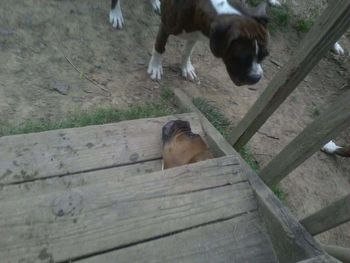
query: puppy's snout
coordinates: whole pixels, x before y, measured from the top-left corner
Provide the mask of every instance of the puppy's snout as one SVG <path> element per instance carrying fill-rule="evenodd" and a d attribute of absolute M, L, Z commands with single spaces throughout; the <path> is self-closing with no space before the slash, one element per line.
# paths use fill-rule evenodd
<path fill-rule="evenodd" d="M 259 64 L 255 62 L 252 65 L 252 67 L 247 77 L 247 84 L 250 85 L 256 84 L 262 78 L 263 74 L 263 70 L 260 64 Z"/>
<path fill-rule="evenodd" d="M 256 84 L 261 79 L 262 75 L 254 74 L 256 75 L 249 75 L 247 80 L 247 84 L 250 85 Z"/>

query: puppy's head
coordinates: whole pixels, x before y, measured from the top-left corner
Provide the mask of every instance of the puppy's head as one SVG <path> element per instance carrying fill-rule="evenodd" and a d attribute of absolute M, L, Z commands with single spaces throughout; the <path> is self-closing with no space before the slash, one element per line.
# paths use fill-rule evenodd
<path fill-rule="evenodd" d="M 163 126 L 162 131 L 162 138 L 163 144 L 164 144 L 171 140 L 177 133 L 182 132 L 191 132 L 191 129 L 190 124 L 188 121 L 176 120 L 172 120 L 174 121 L 170 121 Z"/>
<path fill-rule="evenodd" d="M 267 45 L 269 36 L 267 28 L 268 19 L 266 13 L 266 5 L 261 5 L 256 8 L 251 10 L 244 15 L 219 15 L 211 25 L 210 36 L 210 46 L 211 50 L 216 57 L 222 58 L 231 79 L 237 86 L 246 85 L 251 85 L 255 84 L 261 79 L 263 72 L 261 65 L 262 60 L 268 55 Z"/>

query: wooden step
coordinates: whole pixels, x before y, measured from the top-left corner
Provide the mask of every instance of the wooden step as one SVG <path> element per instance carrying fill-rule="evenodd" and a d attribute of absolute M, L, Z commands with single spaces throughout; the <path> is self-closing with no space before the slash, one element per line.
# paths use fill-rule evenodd
<path fill-rule="evenodd" d="M 101 170 L 4 186 L 0 194 L 0 258 L 7 259 L 11 262 L 43 260 L 58 262 L 83 259 L 98 255 L 103 259 L 88 259 L 97 262 L 108 262 L 108 258 L 113 259 L 115 254 L 120 260 L 134 254 L 135 246 L 140 246 L 140 251 L 148 249 L 151 241 L 155 241 L 154 246 L 161 244 L 170 247 L 172 243 L 180 245 L 164 254 L 164 260 L 174 261 L 180 254 L 182 259 L 203 258 L 210 254 L 212 259 L 216 258 L 220 263 L 224 254 L 226 259 L 244 257 L 236 251 L 246 247 L 253 251 L 244 256 L 249 259 L 260 257 L 269 259 L 273 258 L 273 252 L 257 213 L 257 203 L 250 185 L 246 177 L 241 171 L 237 157 L 228 156 L 177 168 L 151 173 L 144 173 L 150 164 L 146 163 Z M 150 262 L 158 256 L 150 252 L 145 262 Z M 145 260 L 140 254 L 135 254 L 135 262 Z M 188 238 L 186 246 L 180 241 Z M 211 243 L 211 237 L 219 243 Z M 197 258 L 192 252 L 202 255 Z M 219 233 L 226 233 L 221 238 Z M 247 231 L 240 231 L 246 227 Z"/>
<path fill-rule="evenodd" d="M 147 119 L 125 121 L 113 124 L 101 125 L 70 129 L 64 129 L 30 134 L 0 137 L 0 184 L 10 184 L 57 176 L 59 176 L 81 172 L 125 165 L 137 162 L 142 162 L 159 159 L 161 158 L 161 133 L 162 127 L 168 120 L 179 119 L 188 120 L 191 124 L 193 131 L 202 135 L 203 133 L 198 116 L 192 113 L 178 115 Z"/>

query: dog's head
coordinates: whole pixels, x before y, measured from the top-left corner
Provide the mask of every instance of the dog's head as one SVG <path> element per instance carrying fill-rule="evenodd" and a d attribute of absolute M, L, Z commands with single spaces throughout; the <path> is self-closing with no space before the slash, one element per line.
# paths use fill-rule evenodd
<path fill-rule="evenodd" d="M 162 138 L 163 144 L 164 144 L 171 140 L 176 134 L 180 132 L 184 132 L 191 133 L 191 129 L 190 124 L 188 121 L 176 120 L 172 120 L 174 121 L 170 121 L 163 126 L 162 131 Z"/>
<path fill-rule="evenodd" d="M 232 81 L 238 86 L 245 85 L 252 85 L 256 83 L 261 79 L 263 72 L 261 65 L 262 60 L 268 55 L 267 45 L 269 36 L 267 28 L 268 19 L 266 13 L 266 5 L 261 5 L 256 8 L 250 10 L 246 15 L 222 15 L 218 16 L 211 25 L 210 34 L 210 46 L 211 50 L 216 57 L 222 58 L 226 66 L 226 68 Z"/>

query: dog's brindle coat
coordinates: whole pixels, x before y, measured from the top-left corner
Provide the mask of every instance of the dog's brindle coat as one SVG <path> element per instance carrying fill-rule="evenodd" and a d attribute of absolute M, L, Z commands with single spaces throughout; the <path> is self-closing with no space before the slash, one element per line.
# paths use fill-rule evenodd
<path fill-rule="evenodd" d="M 163 161 L 164 169 L 170 168 L 187 164 L 193 163 L 204 160 L 213 158 L 213 156 L 210 152 L 207 145 L 201 137 L 201 136 L 192 132 L 189 122 L 180 120 L 171 121 L 164 125 L 162 130 L 163 152 Z"/>
<path fill-rule="evenodd" d="M 161 22 L 155 44 L 154 51 L 149 67 L 148 71 L 153 79 L 159 79 L 162 73 L 161 62 L 161 56 L 165 51 L 166 43 L 170 35 L 180 36 L 185 34 L 187 41 L 182 66 L 184 76 L 188 73 L 190 78 L 195 78 L 195 73 L 190 61 L 190 55 L 196 39 L 192 36 L 201 34 L 209 38 L 211 51 L 217 57 L 221 58 L 225 64 L 230 77 L 236 85 L 254 84 L 260 80 L 262 73 L 260 63 L 268 54 L 267 48 L 268 38 L 267 24 L 268 20 L 264 3 L 256 8 L 249 8 L 245 7 L 240 3 L 230 1 L 230 8 L 237 10 L 238 13 L 234 14 L 226 13 L 220 14 L 214 6 L 215 1 L 219 5 L 229 0 L 204 0 L 161 0 Z"/>

